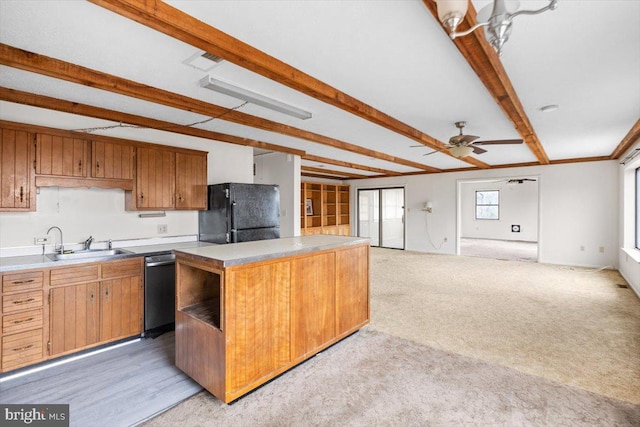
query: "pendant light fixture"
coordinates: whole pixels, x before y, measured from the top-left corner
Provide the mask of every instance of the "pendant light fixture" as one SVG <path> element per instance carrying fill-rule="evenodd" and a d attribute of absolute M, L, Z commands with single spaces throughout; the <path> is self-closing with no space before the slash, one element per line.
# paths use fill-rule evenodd
<path fill-rule="evenodd" d="M 480 27 L 485 27 L 485 35 L 487 40 L 494 48 L 499 56 L 502 52 L 502 48 L 507 41 L 511 32 L 512 19 L 519 15 L 534 15 L 539 14 L 548 10 L 556 10 L 558 0 L 549 0 L 549 5 L 537 10 L 521 10 L 511 13 L 507 7 L 504 0 L 494 0 L 493 5 L 489 5 L 477 15 L 482 15 L 486 8 L 492 7 L 492 11 L 487 21 L 478 23 L 466 31 L 456 32 L 457 25 L 463 20 L 468 8 L 468 0 L 435 0 L 438 12 L 438 16 L 442 24 L 449 32 L 451 39 L 468 35 Z M 518 1 L 513 1 L 509 3 L 517 9 Z"/>

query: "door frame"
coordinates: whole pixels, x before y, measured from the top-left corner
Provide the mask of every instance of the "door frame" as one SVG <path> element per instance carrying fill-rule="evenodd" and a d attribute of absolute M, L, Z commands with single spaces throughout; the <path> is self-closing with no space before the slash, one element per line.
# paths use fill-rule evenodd
<path fill-rule="evenodd" d="M 460 242 L 462 231 L 462 185 L 485 182 L 491 183 L 499 181 L 504 181 L 509 179 L 528 178 L 536 179 L 537 183 L 537 224 L 538 228 L 537 233 L 537 247 L 536 262 L 540 262 L 540 256 L 542 244 L 541 237 L 541 210 L 542 200 L 541 196 L 542 190 L 541 183 L 542 177 L 538 174 L 523 174 L 521 175 L 517 175 L 502 177 L 486 178 L 464 179 L 458 179 L 456 182 L 456 227 L 455 250 L 455 254 L 459 256 L 460 254 Z"/>
<path fill-rule="evenodd" d="M 355 202 L 356 206 L 355 213 L 356 236 L 360 236 L 360 205 L 359 201 L 360 191 L 379 191 L 379 205 L 378 209 L 379 223 L 378 229 L 379 243 L 377 246 L 372 245 L 372 247 L 377 247 L 389 249 L 406 250 L 406 189 L 405 185 L 393 185 L 386 187 L 364 187 L 355 189 Z M 403 192 L 403 199 L 402 232 L 403 243 L 402 248 L 395 248 L 382 246 L 383 239 L 382 212 L 382 190 L 391 190 L 393 189 L 401 189 Z"/>

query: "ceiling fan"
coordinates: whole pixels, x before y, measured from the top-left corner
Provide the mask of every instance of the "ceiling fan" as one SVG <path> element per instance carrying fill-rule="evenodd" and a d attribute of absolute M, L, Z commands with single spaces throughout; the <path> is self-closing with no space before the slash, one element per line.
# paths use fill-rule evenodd
<path fill-rule="evenodd" d="M 448 147 L 452 155 L 459 158 L 465 157 L 471 154 L 472 152 L 476 154 L 482 154 L 488 151 L 477 146 L 480 145 L 501 145 L 522 144 L 524 140 L 520 139 L 494 140 L 480 141 L 475 141 L 481 137 L 470 135 L 463 135 L 463 129 L 467 123 L 463 121 L 459 121 L 454 124 L 460 131 L 459 135 L 455 135 L 449 139 L 449 143 L 450 147 Z"/>

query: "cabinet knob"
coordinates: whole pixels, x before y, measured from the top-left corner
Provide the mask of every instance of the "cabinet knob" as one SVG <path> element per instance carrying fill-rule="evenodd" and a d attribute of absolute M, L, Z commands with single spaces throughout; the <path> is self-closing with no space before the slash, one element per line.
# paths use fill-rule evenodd
<path fill-rule="evenodd" d="M 142 192 L 141 191 L 140 196 L 141 201 L 145 200 L 144 199 L 144 193 Z"/>

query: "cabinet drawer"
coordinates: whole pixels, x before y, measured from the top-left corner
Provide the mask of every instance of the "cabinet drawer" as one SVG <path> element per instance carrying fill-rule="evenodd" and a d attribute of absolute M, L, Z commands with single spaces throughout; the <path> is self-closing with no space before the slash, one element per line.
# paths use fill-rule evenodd
<path fill-rule="evenodd" d="M 43 324 L 43 313 L 42 308 L 38 310 L 33 310 L 4 316 L 3 320 L 2 329 L 3 334 L 15 333 L 38 328 L 42 328 Z"/>
<path fill-rule="evenodd" d="M 137 257 L 139 258 L 117 260 L 106 262 L 102 264 L 102 277 L 103 279 L 119 277 L 123 277 L 141 275 L 143 274 L 142 257 Z"/>
<path fill-rule="evenodd" d="M 28 272 L 22 272 L 5 274 L 2 278 L 2 288 L 3 292 L 23 291 L 42 288 L 44 273 L 41 271 L 32 271 Z"/>
<path fill-rule="evenodd" d="M 43 291 L 32 291 L 10 295 L 4 295 L 2 301 L 3 313 L 6 314 L 29 309 L 40 308 L 43 306 Z"/>
<path fill-rule="evenodd" d="M 91 264 L 89 265 L 82 265 L 71 267 L 59 268 L 51 270 L 50 275 L 50 285 L 54 286 L 95 281 L 99 279 L 99 264 Z"/>
<path fill-rule="evenodd" d="M 4 371 L 37 362 L 43 358 L 43 334 L 42 329 L 19 333 L 2 337 L 2 370 Z"/>

